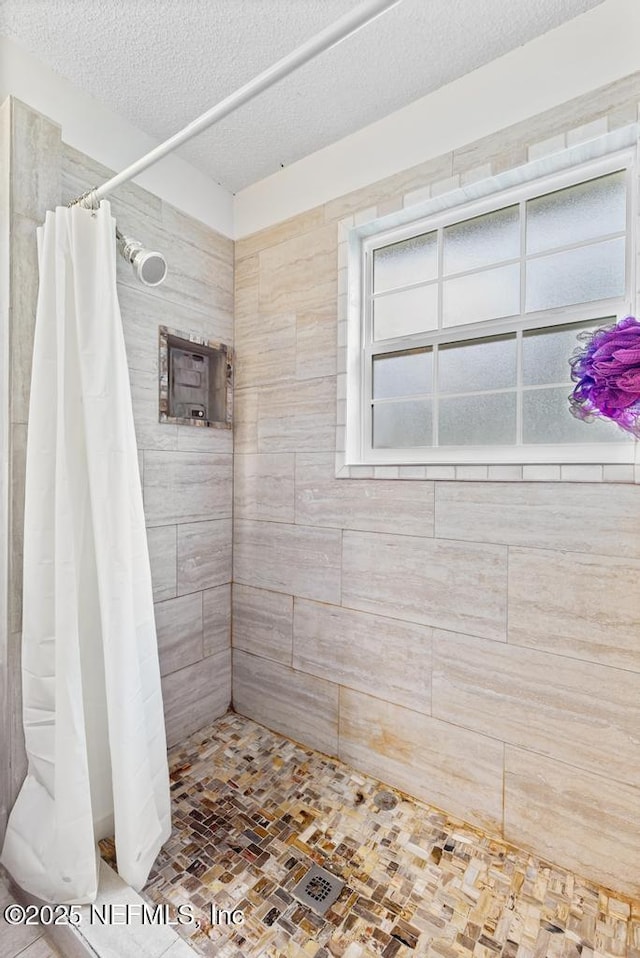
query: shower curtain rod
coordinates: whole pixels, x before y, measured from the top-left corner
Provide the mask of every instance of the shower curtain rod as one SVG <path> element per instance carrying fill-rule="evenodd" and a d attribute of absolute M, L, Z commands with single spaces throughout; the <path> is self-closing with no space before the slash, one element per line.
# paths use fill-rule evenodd
<path fill-rule="evenodd" d="M 95 208 L 102 199 L 123 183 L 132 179 L 171 152 L 239 107 L 321 53 L 331 48 L 401 2 L 403 0 L 366 0 L 305 42 L 230 95 L 157 147 L 100 186 L 88 191 L 68 205 L 79 205 Z"/>

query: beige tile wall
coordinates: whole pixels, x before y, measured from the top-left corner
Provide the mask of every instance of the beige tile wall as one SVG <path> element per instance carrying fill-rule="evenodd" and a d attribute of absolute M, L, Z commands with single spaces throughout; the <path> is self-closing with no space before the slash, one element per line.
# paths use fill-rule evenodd
<path fill-rule="evenodd" d="M 361 470 L 357 479 L 335 478 L 335 453 L 344 421 L 345 375 L 335 346 L 344 343 L 344 263 L 338 256 L 348 226 L 394 210 L 638 119 L 639 74 L 484 140 L 236 242 L 236 338 L 240 369 L 236 391 L 234 581 L 234 704 L 238 710 L 298 740 L 339 755 L 352 765 L 621 891 L 640 895 L 637 824 L 640 813 L 640 490 L 630 469 L 561 472 L 561 467 L 469 467 L 456 474 L 451 467 L 416 468 L 404 482 L 393 467 Z"/>
<path fill-rule="evenodd" d="M 168 263 L 167 280 L 158 288 L 143 287 L 120 256 L 117 261 L 118 291 L 128 358 L 151 563 L 168 742 L 171 746 L 227 710 L 231 696 L 231 661 L 230 642 L 231 606 L 233 477 L 232 432 L 158 423 L 158 326 L 164 325 L 215 340 L 233 343 L 234 243 L 132 183 L 119 189 L 110 202 L 121 231 L 164 253 Z M 63 143 L 61 198 L 64 203 L 109 177 L 109 170 Z"/>
<path fill-rule="evenodd" d="M 142 287 L 125 261 L 118 257 L 118 287 L 129 366 L 153 579 L 168 740 L 171 745 L 227 710 L 231 695 L 231 671 L 232 433 L 158 423 L 158 326 L 165 325 L 213 339 L 233 342 L 233 243 L 133 184 L 126 184 L 110 202 L 122 231 L 165 253 L 169 266 L 166 284 L 157 289 Z M 20 695 L 21 583 L 24 458 L 37 283 L 36 230 L 47 210 L 70 200 L 109 177 L 112 172 L 62 143 L 60 128 L 15 99 L 6 100 L 0 116 L 0 189 L 3 230 L 0 251 L 3 274 L 0 321 L 10 354 L 10 382 L 2 382 L 3 398 L 9 397 L 10 491 L 7 628 L 0 649 L 2 727 L 9 733 L 0 735 L 0 837 L 4 831 L 7 813 L 25 772 Z"/>

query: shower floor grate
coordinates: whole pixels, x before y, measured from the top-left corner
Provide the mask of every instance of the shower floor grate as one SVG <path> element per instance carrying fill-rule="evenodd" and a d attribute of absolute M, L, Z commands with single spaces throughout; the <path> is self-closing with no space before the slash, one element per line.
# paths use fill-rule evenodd
<path fill-rule="evenodd" d="M 342 880 L 319 866 L 313 865 L 302 879 L 293 889 L 291 893 L 298 901 L 312 909 L 318 914 L 323 916 L 339 897 L 345 884 Z"/>

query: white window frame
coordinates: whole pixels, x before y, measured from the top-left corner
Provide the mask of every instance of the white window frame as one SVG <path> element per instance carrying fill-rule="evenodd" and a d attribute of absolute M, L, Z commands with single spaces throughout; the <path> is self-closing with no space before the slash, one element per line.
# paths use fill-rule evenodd
<path fill-rule="evenodd" d="M 450 343 L 516 331 L 518 344 L 518 387 L 521 383 L 521 352 L 522 330 L 635 314 L 636 297 L 637 167 L 637 129 L 635 125 L 465 188 L 456 190 L 416 207 L 352 228 L 348 241 L 348 301 L 345 465 L 517 464 L 634 463 L 636 442 L 622 437 L 620 442 L 576 443 L 497 446 L 427 447 L 396 449 L 375 448 L 371 444 L 371 388 L 372 356 L 439 343 Z M 627 177 L 626 271 L 624 297 L 546 310 L 501 319 L 374 341 L 372 334 L 371 300 L 373 249 L 508 206 L 625 168 Z M 526 262 L 523 242 L 519 259 L 512 262 Z M 590 245 L 584 242 L 567 248 Z M 439 238 L 439 257 L 443 247 Z M 438 283 L 444 282 L 440 271 Z M 520 279 L 524 284 L 524 267 Z"/>

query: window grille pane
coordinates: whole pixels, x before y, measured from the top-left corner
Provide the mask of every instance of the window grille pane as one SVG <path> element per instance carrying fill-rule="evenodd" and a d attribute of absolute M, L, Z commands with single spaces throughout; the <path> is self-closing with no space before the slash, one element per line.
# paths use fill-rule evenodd
<path fill-rule="evenodd" d="M 497 337 L 441 346 L 438 352 L 438 377 L 439 391 L 445 393 L 461 393 L 482 390 L 491 390 L 516 386 L 516 339 L 514 334 L 508 337 Z"/>
<path fill-rule="evenodd" d="M 377 448 L 402 448 L 432 445 L 432 404 L 430 400 L 414 400 L 388 403 L 376 403 L 373 407 L 373 446 Z"/>
<path fill-rule="evenodd" d="M 437 274 L 437 234 L 436 231 L 387 246 L 376 249 L 374 253 L 373 287 L 375 292 L 379 292 L 434 279 Z"/>
<path fill-rule="evenodd" d="M 378 340 L 420 332 L 437 328 L 438 286 L 435 284 L 386 295 L 373 301 L 374 317 L 374 338 Z"/>
<path fill-rule="evenodd" d="M 423 394 L 432 392 L 432 377 L 433 361 L 432 350 L 417 351 L 375 356 L 373 360 L 373 398 L 378 399 Z"/>
<path fill-rule="evenodd" d="M 624 172 L 618 172 L 530 200 L 527 204 L 527 253 L 533 253 L 582 242 L 609 234 L 624 231 L 626 226 L 626 185 Z"/>
<path fill-rule="evenodd" d="M 520 251 L 519 206 L 515 205 L 444 228 L 444 274 L 455 273 L 519 257 Z"/>
<path fill-rule="evenodd" d="M 526 312 L 595 301 L 625 295 L 625 238 L 617 239 L 527 261 Z"/>
<path fill-rule="evenodd" d="M 446 281 L 444 285 L 443 320 L 444 326 L 448 327 L 504 317 L 519 313 L 520 305 L 520 268 L 518 264 L 493 269 Z"/>
<path fill-rule="evenodd" d="M 439 445 L 509 445 L 516 442 L 516 393 L 501 393 L 455 398 L 441 398 L 439 404 Z"/>
<path fill-rule="evenodd" d="M 588 443 L 606 441 L 624 441 L 626 435 L 614 424 L 601 421 L 589 423 L 582 422 L 571 415 L 568 403 L 568 396 L 571 391 L 571 386 L 548 389 L 526 390 L 523 394 L 523 441 L 530 444 L 541 443 Z"/>
<path fill-rule="evenodd" d="M 524 385 L 542 385 L 548 383 L 571 383 L 571 370 L 568 359 L 581 344 L 577 340 L 578 333 L 584 330 L 593 330 L 610 324 L 613 320 L 609 318 L 593 323 L 584 323 L 554 328 L 525 331 L 523 335 L 522 360 L 522 375 Z"/>

